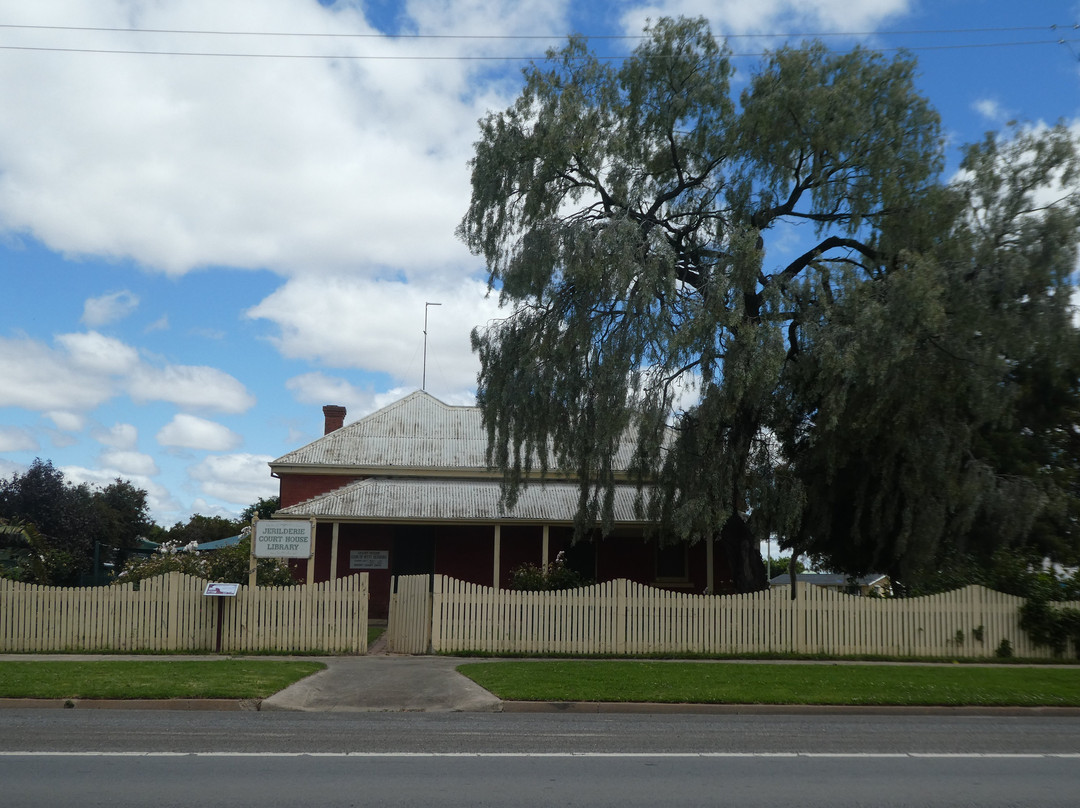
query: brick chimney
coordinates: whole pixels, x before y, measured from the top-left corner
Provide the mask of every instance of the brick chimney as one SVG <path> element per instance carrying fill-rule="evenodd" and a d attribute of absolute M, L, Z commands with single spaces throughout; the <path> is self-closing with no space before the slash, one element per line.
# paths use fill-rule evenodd
<path fill-rule="evenodd" d="M 339 429 L 344 425 L 344 421 L 346 414 L 346 407 L 338 405 L 323 405 L 324 423 L 324 435 Z"/>

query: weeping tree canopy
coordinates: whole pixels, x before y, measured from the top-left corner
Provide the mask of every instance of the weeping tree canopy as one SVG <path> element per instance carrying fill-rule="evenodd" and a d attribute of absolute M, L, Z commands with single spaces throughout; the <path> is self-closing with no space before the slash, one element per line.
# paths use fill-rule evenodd
<path fill-rule="evenodd" d="M 770 53 L 734 98 L 730 55 L 700 19 L 656 22 L 632 57 L 616 64 L 596 58 L 579 37 L 525 72 L 525 87 L 513 107 L 483 119 L 472 167 L 472 197 L 459 234 L 485 260 L 508 316 L 472 334 L 481 363 L 477 397 L 489 432 L 489 460 L 503 469 L 511 501 L 535 465 L 575 471 L 581 482 L 580 525 L 610 524 L 615 452 L 629 431 L 637 440 L 633 476 L 643 488 L 641 508 L 668 540 L 720 539 L 740 592 L 766 586 L 758 543 L 771 533 L 789 547 L 826 556 L 847 572 L 875 563 L 906 574 L 957 537 L 1001 528 L 1009 542 L 1030 533 L 1057 482 L 1033 479 L 1065 454 L 1072 434 L 1040 402 L 1044 384 L 1073 410 L 1078 370 L 1066 283 L 1075 259 L 1077 199 L 1061 191 L 1048 207 L 1039 190 L 1050 181 L 1070 188 L 1074 146 L 1060 129 L 1003 145 L 992 138 L 969 150 L 962 182 L 942 182 L 943 146 L 938 116 L 914 86 L 914 61 L 861 49 L 837 55 L 817 42 Z M 1024 504 L 1025 513 L 1004 526 L 997 511 L 1005 500 Z"/>

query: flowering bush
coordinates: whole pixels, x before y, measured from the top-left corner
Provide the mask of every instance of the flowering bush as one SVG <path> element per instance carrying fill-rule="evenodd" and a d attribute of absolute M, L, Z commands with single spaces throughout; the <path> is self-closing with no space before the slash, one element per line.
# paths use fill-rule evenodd
<path fill-rule="evenodd" d="M 561 551 L 557 554 L 555 561 L 544 566 L 526 563 L 512 569 L 510 575 L 510 588 L 519 591 L 550 591 L 570 589 L 586 586 L 592 583 L 577 572 L 567 567 L 565 563 L 565 553 Z"/>
<path fill-rule="evenodd" d="M 182 545 L 178 542 L 163 542 L 153 556 L 146 558 L 134 558 L 129 560 L 116 578 L 116 583 L 138 582 L 144 579 L 175 571 L 212 581 L 247 584 L 250 556 L 250 534 L 243 537 L 237 544 L 216 550 L 200 551 L 198 543 L 193 541 Z M 296 583 L 283 559 L 257 559 L 257 583 L 261 586 L 275 586 L 292 585 Z"/>

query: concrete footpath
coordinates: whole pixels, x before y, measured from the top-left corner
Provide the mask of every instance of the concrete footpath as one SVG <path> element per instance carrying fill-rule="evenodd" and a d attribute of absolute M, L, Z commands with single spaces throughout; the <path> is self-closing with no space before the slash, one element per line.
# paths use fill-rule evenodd
<path fill-rule="evenodd" d="M 352 711 L 499 712 L 502 708 L 502 701 L 455 670 L 466 659 L 437 656 L 405 656 L 377 655 L 370 656 L 325 658 L 326 670 L 306 678 L 262 701 L 260 710 Z"/>

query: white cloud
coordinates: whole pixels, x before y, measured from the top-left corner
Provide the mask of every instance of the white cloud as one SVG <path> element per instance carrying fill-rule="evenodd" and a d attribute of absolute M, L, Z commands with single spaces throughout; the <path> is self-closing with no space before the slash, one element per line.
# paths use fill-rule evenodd
<path fill-rule="evenodd" d="M 230 509 L 217 504 L 213 504 L 202 498 L 198 497 L 192 502 L 191 513 L 211 517 L 220 517 L 228 519 L 236 519 L 240 514 L 241 509 Z M 246 503 L 245 507 L 250 503 Z"/>
<path fill-rule="evenodd" d="M 157 331 L 163 331 L 168 330 L 170 326 L 170 322 L 168 314 L 164 314 L 159 318 L 145 328 L 144 332 L 149 333 Z"/>
<path fill-rule="evenodd" d="M 204 366 L 192 366 L 172 365 L 160 368 L 142 364 L 126 382 L 126 388 L 136 402 L 161 401 L 173 403 L 183 408 L 200 408 L 229 413 L 241 413 L 249 409 L 255 402 L 242 383 L 220 370 Z"/>
<path fill-rule="evenodd" d="M 278 492 L 278 482 L 270 476 L 268 464 L 273 459 L 270 455 L 238 454 L 209 456 L 189 469 L 189 475 L 199 483 L 201 492 L 210 497 L 245 507 L 261 498 L 276 496 Z"/>
<path fill-rule="evenodd" d="M 138 297 L 127 290 L 123 290 L 94 298 L 90 298 L 85 301 L 82 322 L 91 328 L 95 328 L 124 318 L 137 308 L 139 301 Z"/>
<path fill-rule="evenodd" d="M 453 233 L 468 197 L 467 163 L 483 112 L 510 103 L 518 65 L 470 60 L 155 57 L 144 55 L 47 54 L 9 50 L 0 64 L 0 101 L 7 117 L 21 125 L 0 130 L 0 228 L 30 234 L 58 252 L 127 258 L 174 275 L 204 266 L 265 267 L 286 274 L 322 270 L 380 273 L 390 266 L 424 274 L 466 255 Z M 359 7 L 340 3 L 329 9 L 309 0 L 192 0 L 164 4 L 151 0 L 104 0 L 93 4 L 56 2 L 6 10 L 8 23 L 215 30 L 374 33 Z M 181 34 L 127 35 L 102 31 L 10 30 L 4 34 L 12 46 L 365 56 L 500 55 L 523 46 L 500 40 L 194 36 Z M 487 0 L 449 4 L 439 0 L 419 0 L 408 5 L 406 27 L 427 34 L 566 34 L 564 0 L 521 4 L 513 0 Z M 471 83 L 476 74 L 506 71 L 477 90 Z"/>
<path fill-rule="evenodd" d="M 22 474 L 27 470 L 25 465 L 13 462 L 0 457 L 0 477 L 10 477 L 16 474 Z"/>
<path fill-rule="evenodd" d="M 137 402 L 166 401 L 184 408 L 198 408 L 231 413 L 244 412 L 254 404 L 254 399 L 240 381 L 220 370 L 206 366 L 152 365 L 140 358 L 136 350 L 119 340 L 92 331 L 57 335 L 57 350 L 29 338 L 0 338 L 0 406 L 13 406 L 47 414 L 61 430 L 77 431 L 83 428 L 82 413 L 93 409 L 125 391 Z"/>
<path fill-rule="evenodd" d="M 824 32 L 840 31 L 855 32 L 873 31 L 884 21 L 911 11 L 912 0 L 754 0 L 658 0 L 652 3 L 634 6 L 623 14 L 624 29 L 629 33 L 639 33 L 648 19 L 654 20 L 662 16 L 703 16 L 710 20 L 717 34 Z"/>
<path fill-rule="evenodd" d="M 350 423 L 363 415 L 379 409 L 405 396 L 415 388 L 396 387 L 383 392 L 360 388 L 339 377 L 333 377 L 320 372 L 313 372 L 288 379 L 285 385 L 299 402 L 313 405 L 313 423 L 316 405 L 335 404 L 345 406 L 347 410 L 346 422 Z"/>
<path fill-rule="evenodd" d="M 132 450 L 137 446 L 138 430 L 134 425 L 125 423 L 117 423 L 107 430 L 99 430 L 94 433 L 94 438 L 102 444 L 116 450 Z"/>
<path fill-rule="evenodd" d="M 115 383 L 109 375 L 91 372 L 65 351 L 57 351 L 31 338 L 0 338 L 0 398 L 0 406 L 14 406 L 37 412 L 83 410 L 92 409 L 115 395 Z"/>
<path fill-rule="evenodd" d="M 125 450 L 108 450 L 101 453 L 101 461 L 106 467 L 118 470 L 125 477 L 133 475 L 143 477 L 149 477 L 159 475 L 159 470 L 155 461 L 151 456 L 137 451 Z"/>
<path fill-rule="evenodd" d="M 118 375 L 131 372 L 139 362 L 138 354 L 136 350 L 117 339 L 105 336 L 97 332 L 91 331 L 82 333 L 72 333 L 57 335 L 56 340 L 68 353 L 69 361 L 79 368 L 90 372 L 111 375 Z"/>
<path fill-rule="evenodd" d="M 991 122 L 999 125 L 1005 122 L 1008 116 L 999 102 L 993 99 L 986 98 L 975 101 L 972 105 L 972 109 Z"/>
<path fill-rule="evenodd" d="M 53 422 L 57 429 L 67 432 L 79 432 L 84 428 L 86 421 L 85 417 L 79 413 L 75 413 L 62 411 L 51 411 L 43 414 Z"/>
<path fill-rule="evenodd" d="M 238 447 L 242 441 L 241 437 L 224 425 L 188 414 L 181 413 L 177 415 L 157 433 L 156 439 L 160 445 L 210 451 L 228 451 Z"/>
<path fill-rule="evenodd" d="M 460 391 L 474 388 L 479 365 L 470 348 L 470 331 L 499 315 L 496 296 L 485 297 L 486 285 L 478 280 L 465 280 L 452 285 L 372 281 L 344 276 L 299 278 L 290 281 L 248 312 L 248 317 L 269 319 L 281 329 L 275 343 L 285 357 L 313 360 L 335 367 L 358 368 L 386 373 L 401 386 L 410 389 L 420 388 L 424 375 L 423 334 L 425 302 L 437 302 L 442 305 L 428 309 L 427 381 L 429 390 Z"/>
<path fill-rule="evenodd" d="M 0 427 L 0 452 L 36 451 L 39 447 L 39 443 L 28 431 L 24 429 L 5 427 Z"/>

